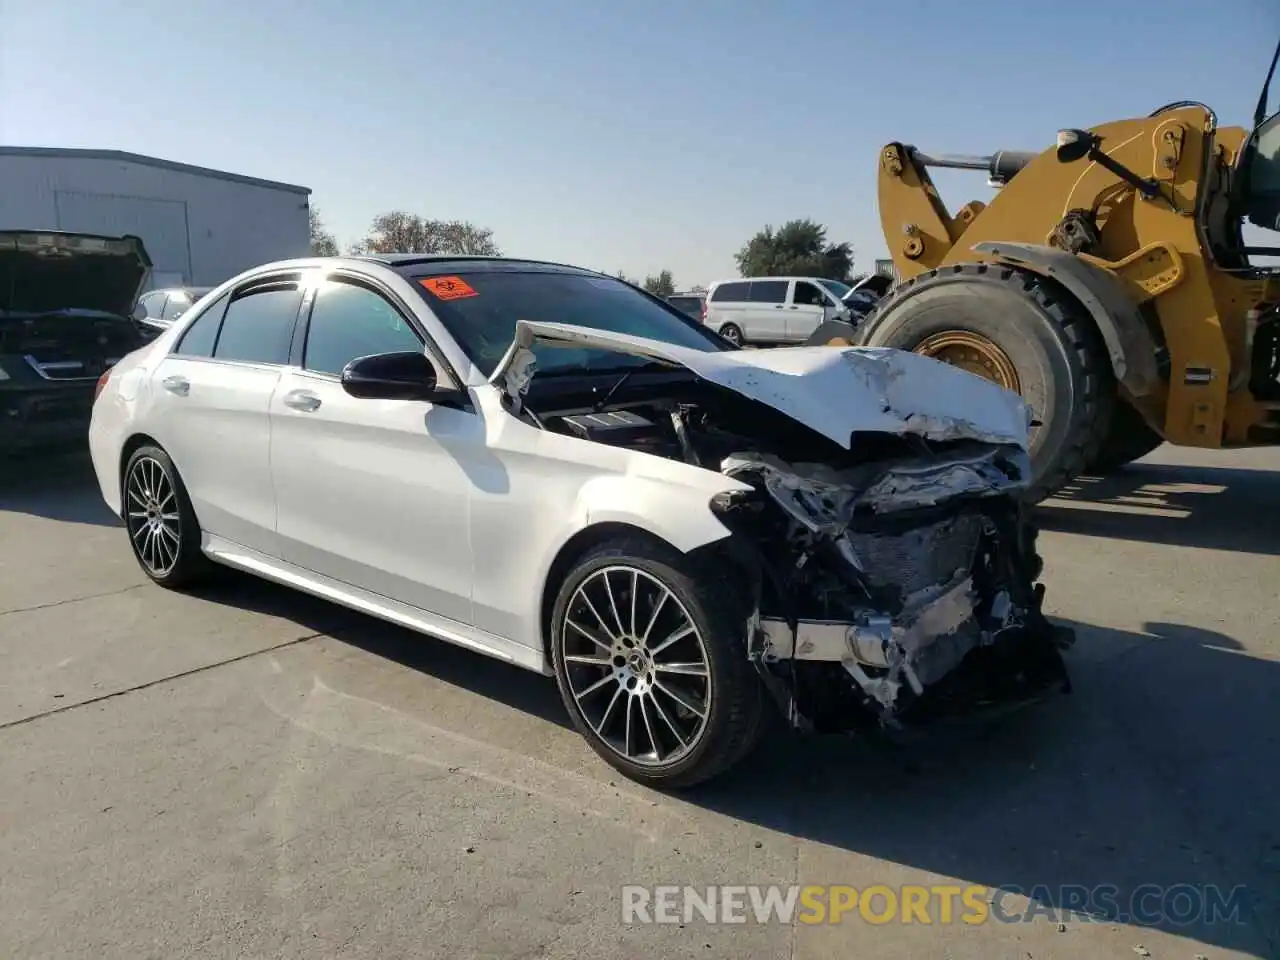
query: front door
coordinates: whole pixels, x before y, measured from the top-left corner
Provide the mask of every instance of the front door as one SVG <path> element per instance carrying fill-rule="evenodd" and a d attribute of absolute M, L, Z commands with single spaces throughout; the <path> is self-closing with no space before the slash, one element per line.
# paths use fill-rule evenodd
<path fill-rule="evenodd" d="M 469 450 L 484 444 L 483 423 L 477 414 L 420 401 L 376 400 L 354 398 L 341 387 L 340 372 L 351 359 L 374 354 L 426 349 L 410 323 L 377 291 L 354 280 L 333 277 L 320 285 L 303 326 L 305 341 L 300 367 L 285 371 L 272 403 L 271 469 L 279 504 L 277 527 L 285 560 L 325 576 L 465 624 L 471 624 L 472 563 L 469 532 L 470 482 L 465 467 Z"/>
<path fill-rule="evenodd" d="M 817 284 L 806 280 L 795 280 L 786 313 L 787 319 L 786 339 L 791 342 L 803 342 L 814 333 L 826 318 L 827 296 Z"/>

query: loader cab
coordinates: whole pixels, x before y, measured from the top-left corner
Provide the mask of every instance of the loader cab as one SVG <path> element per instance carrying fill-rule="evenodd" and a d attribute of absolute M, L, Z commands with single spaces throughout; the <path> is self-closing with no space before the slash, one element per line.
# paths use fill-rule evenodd
<path fill-rule="evenodd" d="M 1280 231 L 1280 112 L 1263 121 L 1252 132 L 1241 155 L 1236 174 L 1238 189 L 1238 213 L 1251 224 L 1272 231 Z"/>

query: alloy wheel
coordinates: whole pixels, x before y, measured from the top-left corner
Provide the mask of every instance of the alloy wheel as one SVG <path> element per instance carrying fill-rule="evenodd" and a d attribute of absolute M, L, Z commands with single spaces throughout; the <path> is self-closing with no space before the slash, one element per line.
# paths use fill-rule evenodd
<path fill-rule="evenodd" d="M 569 689 L 579 711 L 598 739 L 627 760 L 643 767 L 671 764 L 692 750 L 704 735 L 711 706 L 710 662 L 704 639 L 684 605 L 660 580 L 634 566 L 612 565 L 592 572 L 577 589 L 567 605 L 560 631 L 561 652 Z"/>
<path fill-rule="evenodd" d="M 136 554 L 152 576 L 162 577 L 172 571 L 178 559 L 181 540 L 181 521 L 174 486 L 161 463 L 150 457 L 139 457 L 131 467 L 126 483 L 126 523 Z"/>

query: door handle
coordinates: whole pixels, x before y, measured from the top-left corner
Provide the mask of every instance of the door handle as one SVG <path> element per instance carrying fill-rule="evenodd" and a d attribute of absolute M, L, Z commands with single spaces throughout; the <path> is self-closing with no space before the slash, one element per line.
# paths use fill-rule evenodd
<path fill-rule="evenodd" d="M 779 304 L 780 305 L 775 305 L 775 309 L 783 309 L 783 305 Z"/>
<path fill-rule="evenodd" d="M 303 390 L 294 390 L 285 395 L 282 402 L 288 407 L 305 412 L 313 412 L 321 406 L 321 399 L 313 393 Z"/>
<path fill-rule="evenodd" d="M 184 397 L 188 395 L 190 390 L 190 382 L 185 378 L 180 376 L 172 375 L 162 379 L 162 386 L 168 391 L 178 396 Z"/>
<path fill-rule="evenodd" d="M 790 308 L 791 309 L 793 310 L 798 309 L 798 305 L 791 305 Z"/>

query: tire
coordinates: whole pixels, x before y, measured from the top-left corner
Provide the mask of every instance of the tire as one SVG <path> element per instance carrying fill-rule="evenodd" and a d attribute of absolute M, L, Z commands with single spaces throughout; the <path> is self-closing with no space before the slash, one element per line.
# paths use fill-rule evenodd
<path fill-rule="evenodd" d="M 1118 469 L 1150 453 L 1165 441 L 1156 431 L 1152 429 L 1137 411 L 1128 402 L 1117 402 L 1110 428 L 1087 468 L 1087 472 L 1105 474 Z"/>
<path fill-rule="evenodd" d="M 930 271 L 897 287 L 876 308 L 860 329 L 859 344 L 914 350 L 930 336 L 954 330 L 976 333 L 998 346 L 1015 369 L 1021 393 L 1039 424 L 1031 429 L 1032 480 L 1025 497 L 1031 503 L 1043 500 L 1089 466 L 1109 428 L 1116 399 L 1115 381 L 1101 339 L 1086 311 L 1053 283 L 1031 273 L 1002 265 L 966 264 Z"/>
<path fill-rule="evenodd" d="M 163 449 L 153 444 L 136 449 L 128 460 L 122 473 L 122 509 L 131 548 L 143 572 L 154 582 L 168 588 L 179 589 L 193 585 L 206 577 L 212 566 L 201 550 L 201 529 L 183 482 L 171 459 Z"/>
<path fill-rule="evenodd" d="M 642 537 L 618 536 L 593 547 L 575 564 L 560 586 L 552 617 L 551 653 L 558 687 L 575 727 L 604 760 L 629 779 L 660 789 L 682 789 L 718 776 L 751 753 L 761 730 L 764 690 L 746 654 L 747 605 L 732 588 L 733 577 L 713 578 L 676 550 Z M 652 669 L 652 664 L 683 667 L 682 673 Z M 670 641 L 689 626 L 695 631 Z M 633 583 L 637 609 L 632 614 Z M 624 723 L 630 715 L 630 740 Z M 693 673 L 700 662 L 704 676 Z"/>
<path fill-rule="evenodd" d="M 746 342 L 741 329 L 736 324 L 730 323 L 722 325 L 719 329 L 719 335 L 737 346 L 743 346 Z"/>

